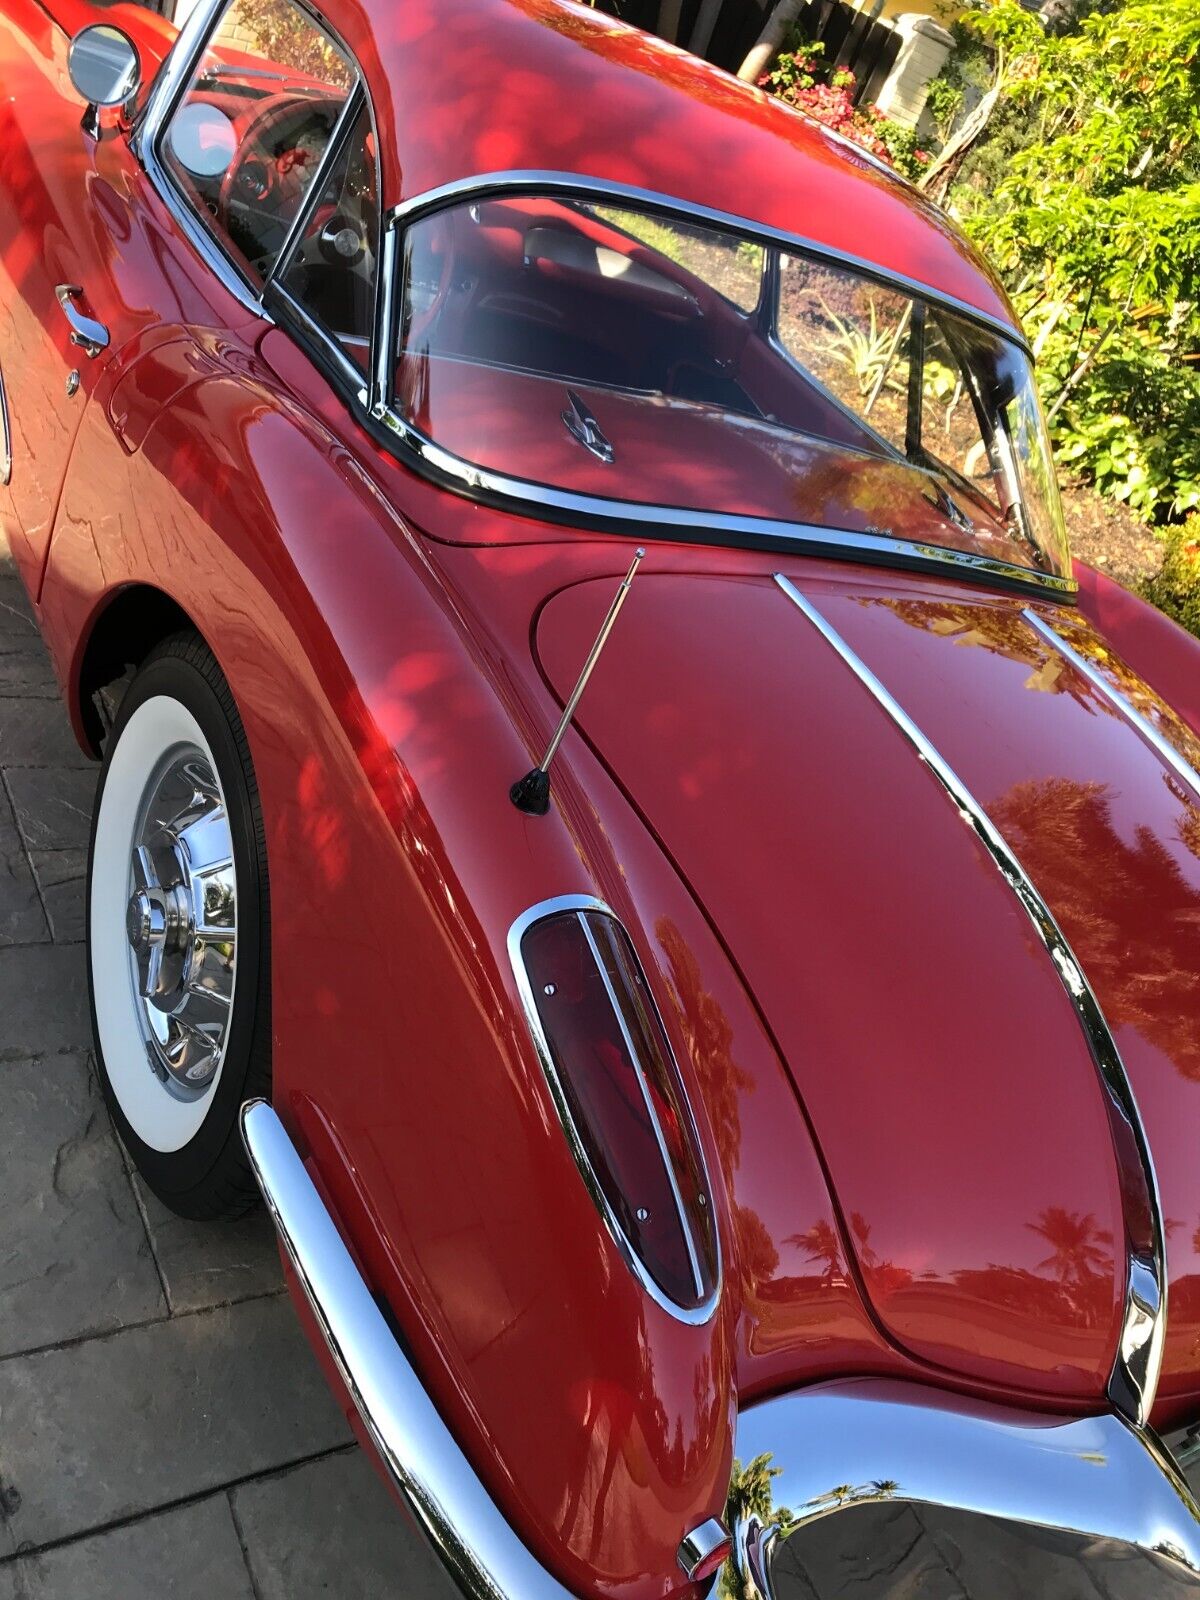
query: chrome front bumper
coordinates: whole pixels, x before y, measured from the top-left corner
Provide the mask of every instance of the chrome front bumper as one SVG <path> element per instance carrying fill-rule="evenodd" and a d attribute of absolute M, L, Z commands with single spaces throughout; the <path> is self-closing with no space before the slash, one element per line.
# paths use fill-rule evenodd
<path fill-rule="evenodd" d="M 1003 1600 L 1002 1566 L 1012 1567 L 1011 1552 L 977 1559 L 984 1587 L 976 1587 L 961 1558 L 963 1528 L 979 1551 L 1018 1528 L 1040 1530 L 1025 1547 L 1011 1593 L 1036 1600 L 1094 1592 L 1090 1586 L 1064 1588 L 1063 1574 L 1074 1567 L 1099 1577 L 1098 1593 L 1150 1599 L 1200 1591 L 1200 1510 L 1169 1453 L 1154 1436 L 1112 1415 L 1063 1420 L 968 1401 L 922 1386 L 862 1379 L 837 1382 L 768 1400 L 741 1412 L 728 1514 L 736 1551 L 717 1582 L 727 1600 L 794 1600 L 822 1593 L 822 1566 L 848 1577 L 846 1562 L 859 1553 L 869 1565 L 874 1541 L 898 1514 L 913 1516 L 909 1546 L 925 1537 L 941 1550 L 953 1546 L 957 1592 L 973 1600 Z M 287 1254 L 334 1360 L 391 1480 L 458 1590 L 467 1600 L 567 1600 L 570 1592 L 530 1554 L 484 1487 L 441 1419 L 355 1265 L 278 1117 L 265 1101 L 243 1107 L 242 1132 L 251 1163 Z M 912 1576 L 894 1569 L 865 1572 L 854 1591 L 881 1600 L 904 1591 Z"/>

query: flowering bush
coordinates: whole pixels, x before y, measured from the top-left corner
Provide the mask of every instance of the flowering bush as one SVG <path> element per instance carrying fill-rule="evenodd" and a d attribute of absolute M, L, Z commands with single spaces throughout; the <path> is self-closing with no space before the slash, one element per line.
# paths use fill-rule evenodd
<path fill-rule="evenodd" d="M 906 177 L 914 181 L 932 158 L 928 152 L 920 148 L 916 133 L 886 117 L 876 106 L 855 106 L 856 77 L 850 70 L 838 67 L 829 70 L 821 59 L 823 44 L 800 41 L 779 56 L 772 71 L 760 80 L 760 86 L 864 149 Z"/>
<path fill-rule="evenodd" d="M 1193 514 L 1182 523 L 1168 528 L 1165 535 L 1166 553 L 1161 571 L 1143 586 L 1145 597 L 1194 634 L 1200 635 L 1200 514 Z"/>

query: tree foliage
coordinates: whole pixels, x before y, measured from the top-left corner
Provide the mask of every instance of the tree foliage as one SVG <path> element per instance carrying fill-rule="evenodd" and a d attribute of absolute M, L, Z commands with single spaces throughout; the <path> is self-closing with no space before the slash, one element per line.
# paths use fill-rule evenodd
<path fill-rule="evenodd" d="M 1062 460 L 1148 518 L 1179 518 L 1200 506 L 1200 9 L 1199 0 L 1136 0 L 1085 16 L 1072 30 L 1055 34 L 1015 0 L 986 0 L 968 24 L 996 53 L 1007 75 L 992 129 L 949 190 L 947 203 L 1003 274 L 1040 359 L 1040 379 Z M 988 171 L 987 146 L 994 138 L 1004 143 L 1004 167 Z"/>

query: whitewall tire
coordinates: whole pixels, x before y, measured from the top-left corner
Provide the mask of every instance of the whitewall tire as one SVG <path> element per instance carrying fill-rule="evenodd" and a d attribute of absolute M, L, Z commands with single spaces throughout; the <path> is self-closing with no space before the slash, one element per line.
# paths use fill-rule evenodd
<path fill-rule="evenodd" d="M 244 731 L 227 684 L 209 651 L 194 634 L 166 640 L 144 663 L 124 697 L 107 749 L 93 822 L 88 881 L 88 963 L 93 1022 L 103 1088 L 119 1130 L 145 1180 L 166 1204 L 187 1217 L 235 1216 L 254 1200 L 255 1190 L 238 1134 L 237 1113 L 244 1099 L 269 1092 L 269 1009 L 267 991 L 267 880 L 261 813 Z"/>

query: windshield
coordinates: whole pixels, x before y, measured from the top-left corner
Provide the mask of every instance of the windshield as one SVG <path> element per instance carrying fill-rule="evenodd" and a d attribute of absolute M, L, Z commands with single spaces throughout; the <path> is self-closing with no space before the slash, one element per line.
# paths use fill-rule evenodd
<path fill-rule="evenodd" d="M 525 482 L 611 501 L 822 527 L 965 551 L 1061 577 L 1071 576 L 1061 507 L 1029 361 L 1016 344 L 974 322 L 844 266 L 660 213 L 592 200 L 530 196 L 465 202 L 408 224 L 404 236 L 394 404 L 409 427 L 458 460 Z"/>

